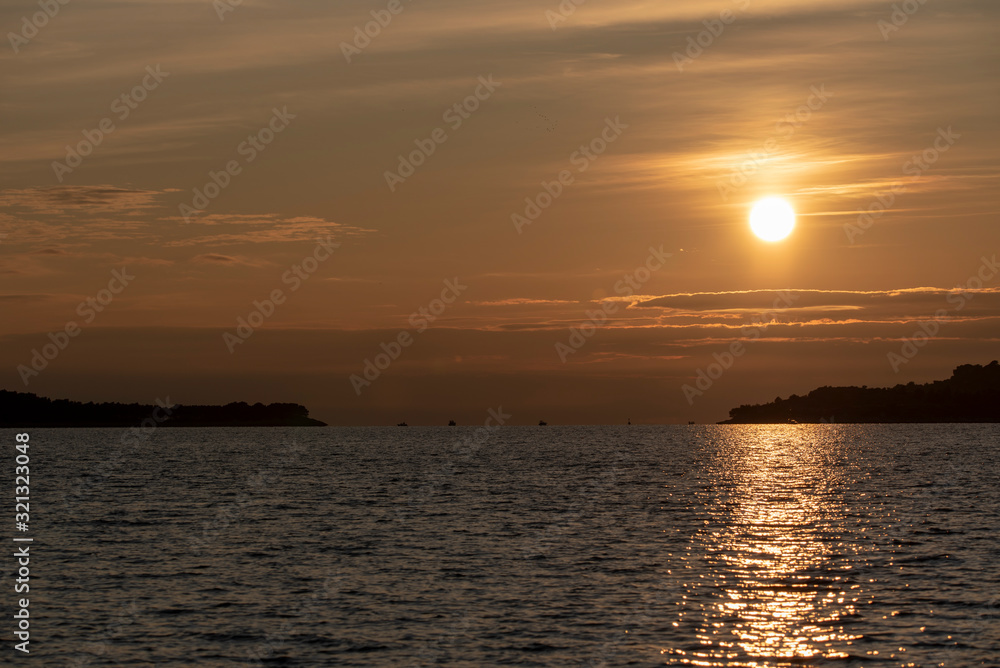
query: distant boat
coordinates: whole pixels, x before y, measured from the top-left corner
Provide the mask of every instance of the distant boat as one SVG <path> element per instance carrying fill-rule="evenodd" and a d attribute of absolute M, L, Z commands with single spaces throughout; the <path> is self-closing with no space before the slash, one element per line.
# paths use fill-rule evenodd
<path fill-rule="evenodd" d="M 402 422 L 397 424 L 398 427 L 408 427 L 408 425 L 406 422 Z"/>
<path fill-rule="evenodd" d="M 547 422 L 543 421 L 539 421 L 539 426 L 547 426 Z"/>
<path fill-rule="evenodd" d="M 449 420 L 448 426 L 457 426 L 457 423 L 453 420 Z"/>
<path fill-rule="evenodd" d="M 688 425 L 694 425 L 695 423 L 694 421 L 690 421 L 689 420 Z"/>

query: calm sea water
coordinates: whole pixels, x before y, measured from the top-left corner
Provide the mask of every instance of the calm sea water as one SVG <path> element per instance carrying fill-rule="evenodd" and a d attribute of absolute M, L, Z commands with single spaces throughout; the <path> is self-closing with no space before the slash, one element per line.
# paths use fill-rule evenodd
<path fill-rule="evenodd" d="M 491 433 L 465 428 L 155 430 L 150 440 L 121 447 L 121 430 L 31 430 L 32 527 L 32 657 L 23 663 L 50 666 L 428 666 L 981 666 L 1000 666 L 1000 430 L 996 425 L 822 426 L 564 427 L 505 428 Z M 18 661 L 10 647 L 13 595 L 4 584 L 2 664 Z M 0 489 L 10 500 L 12 462 Z M 11 583 L 15 563 L 5 554 L 5 578 Z"/>

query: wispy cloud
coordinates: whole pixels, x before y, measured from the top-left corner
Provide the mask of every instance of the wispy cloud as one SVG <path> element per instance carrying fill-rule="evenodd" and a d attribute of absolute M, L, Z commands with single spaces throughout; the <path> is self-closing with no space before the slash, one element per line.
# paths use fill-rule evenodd
<path fill-rule="evenodd" d="M 240 266 L 251 267 L 257 267 L 272 266 L 274 263 L 257 258 L 253 258 L 245 256 L 234 256 L 215 253 L 198 254 L 190 261 L 195 264 L 205 264 L 232 267 Z"/>
<path fill-rule="evenodd" d="M 130 216 L 144 215 L 161 204 L 159 200 L 165 195 L 176 191 L 168 189 L 160 191 L 131 189 L 107 185 L 93 186 L 63 186 L 35 187 L 0 191 L 0 207 L 12 213 L 24 213 L 28 215 L 67 216 L 107 215 Z"/>
<path fill-rule="evenodd" d="M 509 298 L 504 299 L 487 301 L 473 301 L 467 302 L 473 306 L 536 306 L 555 305 L 576 304 L 580 302 L 572 300 L 526 298 Z"/>

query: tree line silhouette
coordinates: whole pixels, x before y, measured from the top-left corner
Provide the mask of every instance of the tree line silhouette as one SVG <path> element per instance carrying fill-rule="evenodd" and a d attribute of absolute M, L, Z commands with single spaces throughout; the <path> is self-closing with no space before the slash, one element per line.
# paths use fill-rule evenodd
<path fill-rule="evenodd" d="M 152 416 L 155 410 L 158 417 L 166 417 L 158 423 L 166 427 L 252 426 L 326 426 L 323 422 L 308 417 L 308 408 L 292 403 L 252 404 L 234 402 L 223 406 L 201 405 L 174 405 L 167 410 L 157 405 L 110 403 L 84 403 L 62 399 L 54 400 L 32 394 L 0 390 L 0 427 L 8 428 L 49 427 L 114 427 L 123 428 L 137 425 Z"/>
<path fill-rule="evenodd" d="M 969 364 L 956 367 L 951 378 L 919 385 L 912 382 L 888 388 L 848 387 L 821 387 L 804 396 L 791 395 L 788 399 L 776 398 L 771 404 L 742 405 L 729 411 L 730 419 L 720 424 L 753 423 L 816 423 L 823 422 L 880 423 L 1000 422 L 1000 363 L 994 361 L 986 366 Z"/>

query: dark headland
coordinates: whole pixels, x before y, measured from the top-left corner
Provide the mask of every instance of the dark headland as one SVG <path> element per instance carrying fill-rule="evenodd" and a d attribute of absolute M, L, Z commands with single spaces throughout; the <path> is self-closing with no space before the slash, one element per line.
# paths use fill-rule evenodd
<path fill-rule="evenodd" d="M 990 365 L 963 365 L 956 368 L 951 378 L 920 385 L 913 383 L 886 388 L 850 387 L 821 387 L 804 396 L 793 395 L 786 399 L 777 398 L 774 402 L 760 405 L 743 405 L 730 411 L 730 419 L 719 424 L 804 423 L 836 422 L 841 423 L 970 423 L 1000 422 L 1000 364 L 994 360 Z"/>
<path fill-rule="evenodd" d="M 32 394 L 0 390 L 0 427 L 7 428 L 132 427 L 152 417 L 163 427 L 314 426 L 327 426 L 322 422 L 308 417 L 308 409 L 298 404 L 284 403 L 262 404 L 232 403 L 222 406 L 192 405 L 176 405 L 165 408 L 157 405 L 110 403 L 84 403 L 67 400 L 53 400 Z"/>

